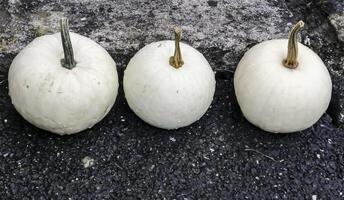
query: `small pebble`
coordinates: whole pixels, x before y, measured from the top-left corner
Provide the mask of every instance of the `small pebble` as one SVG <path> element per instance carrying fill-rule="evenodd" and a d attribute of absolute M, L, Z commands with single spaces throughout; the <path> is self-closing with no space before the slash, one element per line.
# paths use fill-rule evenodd
<path fill-rule="evenodd" d="M 171 140 L 169 141 L 176 142 L 176 139 L 173 137 L 168 138 Z"/>
<path fill-rule="evenodd" d="M 83 166 L 85 167 L 83 168 L 88 168 L 94 165 L 94 159 L 88 156 L 85 156 L 81 161 Z"/>
<path fill-rule="evenodd" d="M 317 200 L 317 195 L 312 195 L 312 200 Z"/>

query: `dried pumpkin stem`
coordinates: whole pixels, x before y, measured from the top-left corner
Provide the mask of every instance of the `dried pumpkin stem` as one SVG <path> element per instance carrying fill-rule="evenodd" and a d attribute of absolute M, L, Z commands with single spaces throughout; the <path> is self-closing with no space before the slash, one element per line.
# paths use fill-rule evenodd
<path fill-rule="evenodd" d="M 64 18 L 60 20 L 61 34 L 62 43 L 64 52 L 64 57 L 61 61 L 62 66 L 68 69 L 71 69 L 75 67 L 76 66 L 76 62 L 74 58 L 73 50 L 72 45 L 70 38 L 69 32 L 68 19 Z"/>
<path fill-rule="evenodd" d="M 174 56 L 171 56 L 169 60 L 169 64 L 175 68 L 177 69 L 181 67 L 184 63 L 182 57 L 180 48 L 181 34 L 181 28 L 177 27 L 174 29 L 175 37 L 175 49 Z"/>
<path fill-rule="evenodd" d="M 298 59 L 298 34 L 300 30 L 304 25 L 304 22 L 302 21 L 297 22 L 291 30 L 289 37 L 288 45 L 288 49 L 287 58 L 283 60 L 283 65 L 288 68 L 293 69 L 297 68 L 298 64 L 297 57 Z"/>

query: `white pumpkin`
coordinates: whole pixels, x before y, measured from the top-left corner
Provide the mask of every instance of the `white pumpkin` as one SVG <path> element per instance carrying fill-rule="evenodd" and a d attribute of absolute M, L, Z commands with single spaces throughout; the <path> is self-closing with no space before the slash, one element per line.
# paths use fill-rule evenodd
<path fill-rule="evenodd" d="M 130 61 L 124 73 L 124 88 L 125 96 L 130 107 L 142 120 L 154 126 L 165 129 L 175 129 L 189 125 L 196 121 L 204 115 L 211 103 L 214 95 L 215 87 L 215 76 L 209 64 L 202 54 L 195 49 L 188 45 L 180 43 L 180 29 L 175 29 L 176 41 L 163 41 L 151 43 L 140 50 Z"/>
<path fill-rule="evenodd" d="M 51 132 L 63 135 L 76 133 L 91 127 L 101 120 L 109 111 L 113 105 L 117 96 L 118 84 L 118 78 L 116 68 L 116 64 L 106 50 L 89 38 L 73 33 L 69 36 L 67 19 L 61 20 L 61 33 L 39 37 L 35 39 L 16 56 L 10 67 L 8 76 L 9 86 L 9 94 L 13 104 L 18 112 L 28 121 L 39 128 L 47 130 Z M 63 42 L 61 39 L 61 34 L 63 37 Z M 74 48 L 75 61 L 73 54 Z"/>
<path fill-rule="evenodd" d="M 326 110 L 330 102 L 332 87 L 331 79 L 327 68 L 317 54 L 307 47 L 297 42 L 297 33 L 304 24 L 301 21 L 295 25 L 290 34 L 289 41 L 285 39 L 265 41 L 255 46 L 248 51 L 241 60 L 235 72 L 234 79 L 235 92 L 238 102 L 243 113 L 247 120 L 264 130 L 276 133 L 288 133 L 303 130 L 313 125 L 323 114 Z"/>

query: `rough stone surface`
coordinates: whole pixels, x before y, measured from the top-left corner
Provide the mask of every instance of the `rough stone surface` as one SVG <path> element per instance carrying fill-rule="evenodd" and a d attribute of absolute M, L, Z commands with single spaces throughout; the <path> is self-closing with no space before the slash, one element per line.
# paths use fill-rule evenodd
<path fill-rule="evenodd" d="M 344 199 L 344 131 L 334 124 L 344 124 L 344 82 L 343 76 L 344 56 L 344 45 L 341 40 L 341 30 L 331 18 L 342 11 L 344 3 L 336 0 L 261 0 L 157 1 L 110 1 L 72 0 L 68 1 L 11 0 L 0 2 L 0 196 L 5 199 L 190 199 L 313 199 Z M 151 127 L 135 116 L 126 103 L 121 86 L 116 104 L 105 119 L 93 128 L 73 136 L 61 137 L 37 129 L 24 120 L 15 110 L 8 95 L 7 76 L 9 65 L 16 54 L 36 36 L 58 30 L 58 19 L 63 16 L 69 17 L 71 30 L 92 38 L 106 48 L 117 62 L 121 82 L 125 65 L 137 50 L 150 42 L 172 38 L 171 28 L 176 25 L 183 27 L 183 40 L 199 49 L 210 62 L 217 74 L 217 89 L 212 106 L 203 118 L 191 126 L 173 131 L 167 131 Z M 281 135 L 268 134 L 250 125 L 242 116 L 235 100 L 232 81 L 233 71 L 240 58 L 248 48 L 261 41 L 268 39 L 286 37 L 291 24 L 302 18 L 307 25 L 302 31 L 301 40 L 319 54 L 329 68 L 334 84 L 333 101 L 329 110 L 312 128 L 295 134 Z"/>
<path fill-rule="evenodd" d="M 340 13 L 339 13 L 331 15 L 329 18 L 331 22 L 331 23 L 335 28 L 337 32 L 339 40 L 342 40 L 340 41 L 344 42 L 344 12 Z"/>
<path fill-rule="evenodd" d="M 342 40 L 340 41 L 344 42 L 344 3 L 340 1 L 333 0 L 328 3 L 323 4 L 324 11 L 329 13 L 329 17 L 328 17 L 331 23 L 334 27 L 336 29 L 339 40 Z"/>
<path fill-rule="evenodd" d="M 71 30 L 94 39 L 114 55 L 132 55 L 146 44 L 159 40 L 171 39 L 173 35 L 171 31 L 174 26 L 180 26 L 183 30 L 183 40 L 196 48 L 207 51 L 210 57 L 214 57 L 214 62 L 218 61 L 218 52 L 223 53 L 225 65 L 217 65 L 213 63 L 214 68 L 222 68 L 227 69 L 229 65 L 233 66 L 247 48 L 258 42 L 268 39 L 286 37 L 293 21 L 291 18 L 292 14 L 286 7 L 285 3 L 271 3 L 267 1 L 255 0 L 238 1 L 234 0 L 220 1 L 209 1 L 203 0 L 181 1 L 177 0 L 169 1 L 119 1 L 113 2 L 105 0 L 94 1 L 90 0 L 73 0 L 59 4 L 54 1 L 25 1 L 14 0 L 4 3 L 2 13 L 5 23 L 3 27 L 3 38 L 5 43 L 3 47 L 7 53 L 17 53 L 35 37 L 41 34 L 59 31 L 58 20 L 62 17 L 69 17 Z M 120 57 L 117 61 L 125 66 Z"/>

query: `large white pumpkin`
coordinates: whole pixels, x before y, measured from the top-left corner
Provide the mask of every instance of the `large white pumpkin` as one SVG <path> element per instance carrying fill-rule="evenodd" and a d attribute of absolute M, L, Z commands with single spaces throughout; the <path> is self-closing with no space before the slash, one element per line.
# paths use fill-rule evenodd
<path fill-rule="evenodd" d="M 297 30 L 303 26 L 303 22 L 299 22 L 294 28 L 291 34 L 289 42 L 291 46 L 288 47 L 288 39 L 272 40 L 263 42 L 255 46 L 248 51 L 241 60 L 235 72 L 234 79 L 235 92 L 238 102 L 243 113 L 247 120 L 264 130 L 276 133 L 285 133 L 303 130 L 313 125 L 321 117 L 328 107 L 331 97 L 332 85 L 330 76 L 328 71 L 322 60 L 309 48 L 297 42 Z M 294 66 L 286 67 L 283 61 L 289 56 L 298 58 Z M 289 55 L 287 50 L 289 47 Z M 299 48 L 297 52 L 297 45 Z"/>
<path fill-rule="evenodd" d="M 174 129 L 186 126 L 196 121 L 204 115 L 212 101 L 215 89 L 215 76 L 209 64 L 202 54 L 195 49 L 188 45 L 181 43 L 179 48 L 179 41 L 160 41 L 148 45 L 141 49 L 130 61 L 124 73 L 124 86 L 125 96 L 130 107 L 141 119 L 150 124 L 157 127 L 167 129 Z M 179 66 L 171 66 L 171 59 L 174 52 L 175 57 L 183 55 L 183 63 Z M 176 33 L 176 40 L 181 36 Z"/>
<path fill-rule="evenodd" d="M 70 39 L 73 47 L 76 64 L 73 69 L 68 69 L 62 66 L 61 61 L 64 57 L 64 50 L 62 44 L 60 32 L 55 34 L 43 36 L 35 39 L 16 56 L 11 65 L 8 76 L 9 86 L 9 94 L 13 104 L 18 112 L 28 121 L 38 127 L 62 135 L 75 133 L 91 127 L 102 119 L 109 111 L 113 105 L 117 96 L 118 84 L 118 80 L 116 68 L 116 64 L 106 50 L 95 42 L 88 38 L 74 33 L 70 33 Z"/>

